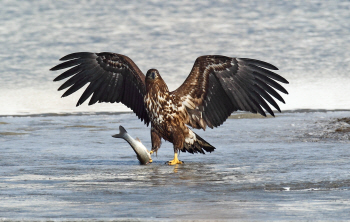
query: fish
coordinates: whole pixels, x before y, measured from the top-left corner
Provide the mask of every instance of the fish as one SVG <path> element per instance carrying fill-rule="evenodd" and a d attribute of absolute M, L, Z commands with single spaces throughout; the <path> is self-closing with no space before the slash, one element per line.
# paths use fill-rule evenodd
<path fill-rule="evenodd" d="M 142 166 L 152 162 L 151 155 L 151 154 L 147 149 L 142 143 L 139 138 L 134 139 L 134 138 L 130 136 L 123 126 L 120 125 L 119 128 L 119 134 L 112 135 L 112 137 L 117 138 L 121 138 L 128 142 L 136 154 L 137 158 Z"/>

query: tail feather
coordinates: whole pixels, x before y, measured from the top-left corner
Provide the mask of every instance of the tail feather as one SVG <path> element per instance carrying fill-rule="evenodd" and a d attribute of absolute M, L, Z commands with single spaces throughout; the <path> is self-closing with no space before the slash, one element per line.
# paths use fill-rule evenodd
<path fill-rule="evenodd" d="M 120 130 L 119 134 L 116 134 L 111 137 L 118 138 L 124 138 L 124 136 L 127 132 L 124 127 L 120 125 L 119 128 L 119 132 Z"/>
<path fill-rule="evenodd" d="M 207 142 L 199 136 L 198 135 L 194 133 L 196 137 L 196 141 L 192 144 L 186 143 L 185 141 L 184 146 L 181 150 L 183 152 L 188 152 L 193 154 L 194 153 L 200 153 L 205 154 L 205 152 L 204 151 L 212 153 L 216 148 Z"/>

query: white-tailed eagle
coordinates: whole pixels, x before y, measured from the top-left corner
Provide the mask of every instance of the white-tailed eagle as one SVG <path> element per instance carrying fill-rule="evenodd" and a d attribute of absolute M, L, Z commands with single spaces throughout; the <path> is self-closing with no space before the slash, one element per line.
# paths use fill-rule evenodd
<path fill-rule="evenodd" d="M 217 55 L 211 55 L 201 56 L 197 58 L 189 75 L 180 87 L 171 92 L 156 69 L 148 70 L 146 76 L 129 57 L 120 54 L 106 52 L 100 53 L 80 52 L 67 55 L 60 59 L 62 63 L 50 69 L 55 70 L 68 69 L 53 80 L 58 81 L 71 77 L 60 86 L 58 90 L 68 89 L 62 97 L 70 95 L 89 83 L 87 87 L 78 101 L 77 107 L 92 95 L 89 105 L 99 102 L 120 102 L 132 109 L 135 114 L 146 124 L 151 124 L 152 153 L 157 151 L 161 145 L 161 138 L 174 144 L 174 159 L 168 162 L 172 165 L 182 163 L 177 157 L 178 151 L 193 153 L 213 152 L 215 148 L 192 131 L 188 126 L 205 130 L 207 126 L 211 128 L 220 126 L 234 111 L 241 110 L 259 114 L 266 116 L 265 111 L 274 116 L 269 104 L 280 112 L 280 109 L 274 98 L 284 103 L 283 99 L 276 90 L 286 94 L 289 93 L 277 82 L 288 83 L 286 79 L 269 70 L 278 70 L 275 66 L 262 61 L 245 58 L 233 58 Z"/>

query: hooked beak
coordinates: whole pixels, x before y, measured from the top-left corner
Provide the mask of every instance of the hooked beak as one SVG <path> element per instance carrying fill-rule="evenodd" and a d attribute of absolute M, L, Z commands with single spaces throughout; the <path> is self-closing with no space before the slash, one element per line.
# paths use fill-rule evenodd
<path fill-rule="evenodd" d="M 150 76 L 148 76 L 152 79 L 155 79 L 155 72 L 151 72 Z"/>
<path fill-rule="evenodd" d="M 158 73 L 156 69 L 150 69 L 147 73 L 146 75 L 147 79 L 153 80 L 157 78 L 157 73 Z"/>

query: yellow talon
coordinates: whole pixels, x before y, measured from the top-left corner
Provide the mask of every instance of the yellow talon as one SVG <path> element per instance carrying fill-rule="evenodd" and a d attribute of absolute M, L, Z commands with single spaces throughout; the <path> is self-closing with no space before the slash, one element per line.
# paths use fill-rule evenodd
<path fill-rule="evenodd" d="M 174 153 L 174 159 L 170 161 L 168 161 L 168 165 L 183 164 L 183 162 L 177 159 L 179 158 L 177 156 L 179 155 L 176 153 Z"/>
<path fill-rule="evenodd" d="M 151 157 L 150 156 L 149 163 L 152 163 L 153 161 Z M 151 156 L 153 153 L 153 151 L 148 152 L 150 153 Z"/>

